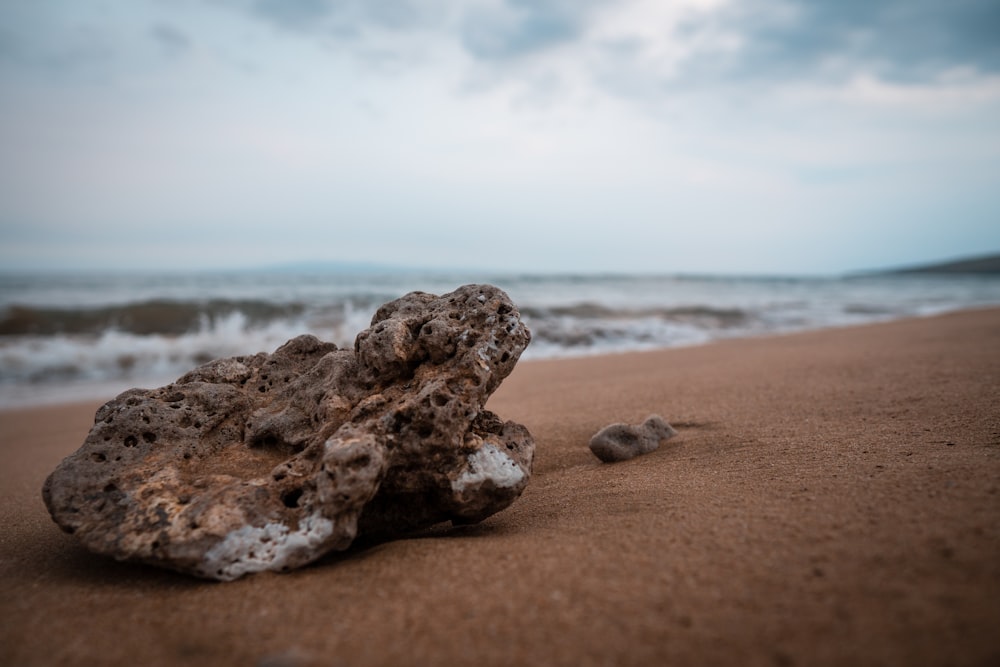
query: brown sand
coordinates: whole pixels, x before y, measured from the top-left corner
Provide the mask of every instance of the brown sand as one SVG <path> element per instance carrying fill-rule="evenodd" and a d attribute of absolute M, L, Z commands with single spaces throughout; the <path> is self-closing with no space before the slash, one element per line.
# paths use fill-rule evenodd
<path fill-rule="evenodd" d="M 87 432 L 96 404 L 0 413 L 2 532 L 0 541 L 0 665 L 668 665 L 998 665 L 1000 656 L 1000 309 L 863 327 L 651 353 L 521 364 L 489 405 L 504 417 L 526 423 L 538 441 L 535 477 L 516 505 L 476 527 L 435 530 L 325 560 L 291 575 L 259 574 L 228 584 L 204 582 L 143 566 L 122 564 L 88 554 L 50 521 L 39 496 L 43 479 L 61 457 L 76 449 Z M 656 452 L 620 464 L 602 464 L 587 450 L 588 437 L 610 421 L 640 420 L 657 411 L 681 431 Z"/>

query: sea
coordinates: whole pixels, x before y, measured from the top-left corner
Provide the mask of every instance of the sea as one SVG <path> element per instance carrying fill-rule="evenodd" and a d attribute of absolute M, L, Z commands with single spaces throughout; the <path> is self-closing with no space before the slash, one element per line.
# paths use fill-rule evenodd
<path fill-rule="evenodd" d="M 928 316 L 955 310 L 1000 306 L 1000 275 L 887 274 L 839 277 L 779 277 L 704 275 L 545 274 L 305 269 L 212 272 L 0 274 L 0 409 L 65 401 L 107 399 L 130 387 L 157 387 L 212 359 L 272 351 L 290 338 L 306 332 L 348 348 L 381 304 L 415 290 L 443 295 L 466 283 L 492 283 L 509 293 L 533 335 L 522 360 L 603 354 L 707 344 L 723 339 L 768 335 Z"/>

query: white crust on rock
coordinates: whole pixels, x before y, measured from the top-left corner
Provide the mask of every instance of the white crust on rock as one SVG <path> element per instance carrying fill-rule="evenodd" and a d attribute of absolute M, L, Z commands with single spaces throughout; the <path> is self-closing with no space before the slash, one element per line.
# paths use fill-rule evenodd
<path fill-rule="evenodd" d="M 227 534 L 225 538 L 206 553 L 200 567 L 201 575 L 229 582 L 249 573 L 267 570 L 279 570 L 295 567 L 314 559 L 317 551 L 326 552 L 322 547 L 334 531 L 334 523 L 316 513 L 300 521 L 298 529 L 292 530 L 282 523 L 272 522 L 262 527 L 244 526 Z"/>
<path fill-rule="evenodd" d="M 511 488 L 520 484 L 525 477 L 525 473 L 517 463 L 494 446 L 490 444 L 486 444 L 468 457 L 468 468 L 461 473 L 451 484 L 454 491 L 461 493 L 472 487 L 478 487 L 488 480 L 492 482 L 497 488 Z"/>

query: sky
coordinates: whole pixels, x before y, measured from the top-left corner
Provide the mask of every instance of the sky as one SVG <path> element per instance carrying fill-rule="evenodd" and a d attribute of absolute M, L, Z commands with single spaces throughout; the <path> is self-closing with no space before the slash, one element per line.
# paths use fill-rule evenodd
<path fill-rule="evenodd" d="M 986 0 L 0 0 L 0 266 L 9 269 L 222 269 L 302 262 L 343 261 L 440 268 L 528 271 L 795 274 L 834 273 L 1000 252 L 1000 2 Z"/>

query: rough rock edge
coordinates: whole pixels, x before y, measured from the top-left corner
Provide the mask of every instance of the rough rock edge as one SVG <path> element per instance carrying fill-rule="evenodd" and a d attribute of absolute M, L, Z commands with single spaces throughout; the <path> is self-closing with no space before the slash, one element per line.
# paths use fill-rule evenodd
<path fill-rule="evenodd" d="M 63 461 L 46 481 L 42 494 L 54 520 L 91 550 L 123 560 L 141 561 L 213 579 L 232 580 L 250 572 L 298 568 L 330 551 L 346 549 L 359 534 L 388 537 L 443 521 L 474 523 L 506 507 L 521 494 L 530 477 L 534 443 L 525 427 L 501 420 L 482 406 L 512 369 L 531 338 L 512 302 L 499 288 L 472 284 L 440 297 L 416 292 L 381 306 L 350 352 L 306 335 L 291 340 L 273 353 L 217 360 L 191 371 L 171 385 L 155 390 L 128 390 L 98 410 L 93 429 L 81 449 Z"/>

